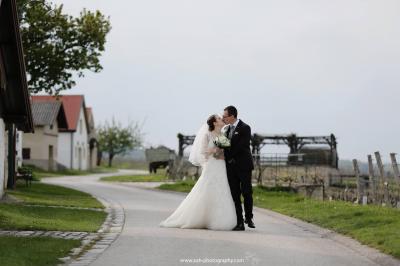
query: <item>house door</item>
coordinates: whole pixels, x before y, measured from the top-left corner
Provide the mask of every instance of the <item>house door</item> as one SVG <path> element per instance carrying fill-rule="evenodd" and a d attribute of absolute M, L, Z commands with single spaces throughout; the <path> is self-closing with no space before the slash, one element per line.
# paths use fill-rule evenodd
<path fill-rule="evenodd" d="M 49 160 L 48 158 L 49 166 L 48 164 L 49 171 L 53 171 L 54 169 L 54 156 L 53 145 L 49 145 Z"/>

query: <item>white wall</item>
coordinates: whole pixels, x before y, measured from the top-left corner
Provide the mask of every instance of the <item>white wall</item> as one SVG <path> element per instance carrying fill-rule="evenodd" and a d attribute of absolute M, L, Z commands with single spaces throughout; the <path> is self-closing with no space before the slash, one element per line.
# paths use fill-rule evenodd
<path fill-rule="evenodd" d="M 23 136 L 23 143 L 22 148 L 30 148 L 30 159 L 25 159 L 23 163 L 34 165 L 41 168 L 48 170 L 53 170 L 57 168 L 58 140 L 58 127 L 56 122 L 51 130 L 51 128 L 49 125 L 43 126 L 35 126 L 35 134 L 29 133 L 25 133 Z M 51 161 L 50 154 L 50 146 L 54 147 L 53 148 L 53 156 Z"/>
<path fill-rule="evenodd" d="M 85 119 L 84 110 L 85 109 L 81 108 L 76 132 L 74 132 L 74 136 L 73 137 L 74 141 L 73 162 L 73 169 L 89 170 L 87 169 L 89 168 L 88 161 L 88 155 L 89 151 L 88 136 L 86 123 Z M 81 155 L 79 157 L 79 153 L 80 151 Z"/>
<path fill-rule="evenodd" d="M 6 152 L 5 137 L 6 139 L 5 130 L 5 126 L 3 121 L 0 117 L 0 198 L 2 197 L 4 193 L 5 181 L 6 174 L 5 171 L 6 171 L 5 166 L 5 162 L 6 158 L 5 157 Z"/>
<path fill-rule="evenodd" d="M 74 134 L 70 132 L 60 132 L 58 136 L 58 143 L 57 162 L 61 164 L 67 168 L 71 168 L 71 136 Z"/>
<path fill-rule="evenodd" d="M 68 168 L 71 168 L 71 151 L 72 153 L 72 169 L 88 170 L 89 168 L 88 156 L 89 150 L 88 136 L 85 118 L 83 110 L 81 107 L 77 128 L 76 132 L 63 132 L 59 133 L 58 144 L 58 162 Z M 79 158 L 79 149 L 81 153 L 81 161 Z M 71 141 L 73 142 L 72 151 L 71 150 Z M 71 138 L 71 133 L 72 135 L 72 141 Z M 82 121 L 81 124 L 79 121 Z"/>
<path fill-rule="evenodd" d="M 22 153 L 23 139 L 23 135 L 24 135 L 23 131 L 17 131 L 17 135 L 16 140 L 17 138 L 16 145 L 16 150 L 17 154 L 16 157 L 17 167 L 21 167 L 22 165 L 23 158 L 22 157 Z"/>

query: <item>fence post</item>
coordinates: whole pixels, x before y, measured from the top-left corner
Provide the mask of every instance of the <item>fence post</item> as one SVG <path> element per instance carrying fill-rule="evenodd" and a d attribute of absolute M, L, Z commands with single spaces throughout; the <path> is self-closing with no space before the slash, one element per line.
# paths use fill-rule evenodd
<path fill-rule="evenodd" d="M 380 184 L 384 183 L 383 184 L 384 202 L 386 206 L 389 202 L 389 196 L 388 185 L 388 181 L 385 175 L 384 171 L 384 167 L 382 162 L 381 157 L 379 152 L 375 152 L 375 155 L 378 166 L 379 171 L 381 180 Z"/>
<path fill-rule="evenodd" d="M 394 178 L 397 183 L 400 184 L 400 174 L 399 169 L 396 158 L 396 154 L 395 153 L 391 153 L 390 156 L 391 156 L 391 160 L 394 174 Z"/>
<path fill-rule="evenodd" d="M 363 183 L 360 176 L 360 172 L 357 160 L 355 159 L 353 159 L 353 166 L 355 174 L 355 175 L 357 182 L 357 203 L 361 203 L 362 202 L 363 194 L 364 194 Z"/>
<path fill-rule="evenodd" d="M 377 201 L 377 188 L 376 179 L 374 171 L 372 155 L 368 155 L 369 174 L 369 183 L 371 187 L 372 193 L 373 202 L 376 203 Z"/>
<path fill-rule="evenodd" d="M 396 154 L 395 153 L 391 153 L 390 155 L 392 163 L 393 170 L 394 174 L 394 178 L 396 183 L 398 187 L 397 189 L 399 189 L 400 183 L 400 174 L 399 169 L 396 158 Z M 400 208 L 400 201 L 397 201 L 397 208 Z M 398 191 L 397 193 L 399 193 Z"/>

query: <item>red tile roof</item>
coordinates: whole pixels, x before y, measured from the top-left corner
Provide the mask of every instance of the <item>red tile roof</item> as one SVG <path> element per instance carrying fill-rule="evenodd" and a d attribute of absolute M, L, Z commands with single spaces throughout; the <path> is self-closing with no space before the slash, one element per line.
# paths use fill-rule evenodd
<path fill-rule="evenodd" d="M 58 97 L 45 95 L 37 95 L 32 97 L 32 102 L 41 102 L 58 101 L 62 102 L 64 108 L 67 121 L 68 127 L 67 131 L 76 131 L 78 125 L 79 115 L 82 107 L 84 108 L 84 112 L 87 128 L 89 132 L 88 122 L 85 104 L 84 97 L 83 95 L 63 95 Z"/>

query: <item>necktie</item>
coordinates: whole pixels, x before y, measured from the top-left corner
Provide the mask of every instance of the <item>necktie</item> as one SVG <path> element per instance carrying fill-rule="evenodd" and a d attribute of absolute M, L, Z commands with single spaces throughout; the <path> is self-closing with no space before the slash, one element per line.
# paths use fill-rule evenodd
<path fill-rule="evenodd" d="M 229 136 L 230 140 L 232 138 L 235 127 L 234 125 L 230 125 L 230 129 Z"/>

